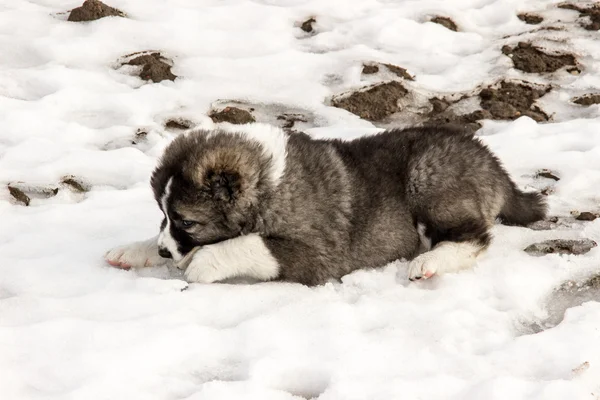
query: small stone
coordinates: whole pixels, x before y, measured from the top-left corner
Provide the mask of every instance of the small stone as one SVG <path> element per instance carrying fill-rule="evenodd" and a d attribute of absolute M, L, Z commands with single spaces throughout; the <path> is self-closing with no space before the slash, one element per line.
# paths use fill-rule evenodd
<path fill-rule="evenodd" d="M 538 15 L 534 14 L 525 13 L 521 13 L 517 15 L 518 18 L 528 24 L 535 25 L 539 24 L 543 22 L 544 18 Z"/>
<path fill-rule="evenodd" d="M 561 180 L 560 179 L 556 174 L 551 171 L 547 169 L 544 169 L 537 172 L 536 175 L 537 178 L 544 178 L 551 179 L 557 181 Z"/>
<path fill-rule="evenodd" d="M 588 239 L 571 240 L 565 239 L 556 239 L 552 240 L 548 240 L 543 242 L 532 244 L 523 250 L 533 256 L 542 256 L 548 254 L 562 254 L 581 255 L 588 252 L 598 244 L 595 241 Z"/>
<path fill-rule="evenodd" d="M 577 220 L 582 221 L 592 221 L 598 218 L 598 215 L 591 212 L 581 212 L 576 218 Z"/>
<path fill-rule="evenodd" d="M 171 66 L 161 54 L 157 52 L 154 53 L 141 55 L 132 59 L 125 63 L 126 65 L 139 66 L 143 66 L 139 76 L 142 80 L 150 80 L 155 83 L 165 80 L 169 80 L 173 81 L 178 77 L 171 72 Z"/>
<path fill-rule="evenodd" d="M 433 18 L 432 17 L 431 22 L 439 24 L 452 31 L 458 32 L 458 28 L 457 26 L 453 20 L 447 17 L 439 16 L 437 16 Z"/>
<path fill-rule="evenodd" d="M 365 64 L 364 63 L 362 73 L 367 75 L 372 74 L 379 72 L 379 68 L 377 65 L 373 65 Z"/>
<path fill-rule="evenodd" d="M 109 6 L 97 0 L 86 0 L 81 6 L 71 10 L 68 20 L 74 22 L 91 21 L 110 16 L 125 17 L 124 13 L 117 9 Z"/>
<path fill-rule="evenodd" d="M 189 129 L 194 126 L 194 123 L 191 121 L 183 119 L 170 119 L 165 122 L 165 128 L 169 129 L 180 130 L 185 130 Z"/>
<path fill-rule="evenodd" d="M 251 123 L 256 121 L 250 112 L 236 107 L 227 107 L 220 111 L 214 111 L 209 114 L 209 116 L 215 123 L 226 122 L 234 124 L 244 124 Z"/>
<path fill-rule="evenodd" d="M 89 188 L 81 182 L 72 176 L 67 176 L 63 178 L 61 182 L 75 192 L 80 193 L 84 193 L 89 191 Z"/>
<path fill-rule="evenodd" d="M 314 28 L 313 29 L 313 25 L 316 21 L 316 19 L 314 18 L 309 18 L 309 19 L 303 22 L 300 27 L 304 32 L 309 33 L 313 32 Z"/>

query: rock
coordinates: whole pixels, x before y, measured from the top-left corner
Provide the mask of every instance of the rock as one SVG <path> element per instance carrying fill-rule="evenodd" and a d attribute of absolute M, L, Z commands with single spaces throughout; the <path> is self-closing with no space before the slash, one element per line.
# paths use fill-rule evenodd
<path fill-rule="evenodd" d="M 581 25 L 584 29 L 592 31 L 596 31 L 600 30 L 600 4 L 594 4 L 589 7 L 581 7 L 571 3 L 558 4 L 558 8 L 572 10 L 579 12 L 580 16 L 582 19 Z"/>
<path fill-rule="evenodd" d="M 18 202 L 26 206 L 29 206 L 31 200 L 30 197 L 25 194 L 21 189 L 9 185 L 8 188 L 10 195 Z"/>
<path fill-rule="evenodd" d="M 138 66 L 142 66 L 139 77 L 144 80 L 151 80 L 155 83 L 157 83 L 167 79 L 173 81 L 178 77 L 171 72 L 172 67 L 160 53 L 156 52 L 153 53 L 141 55 L 134 58 L 125 63 L 127 65 Z"/>
<path fill-rule="evenodd" d="M 343 95 L 332 98 L 332 106 L 344 109 L 364 119 L 371 121 L 379 121 L 392 114 L 399 111 L 398 101 L 408 94 L 408 90 L 400 83 L 396 81 L 392 81 L 365 88 L 348 95 Z"/>
<path fill-rule="evenodd" d="M 599 217 L 598 216 L 598 215 L 591 212 L 581 212 L 576 218 L 577 220 L 582 221 L 592 221 Z"/>
<path fill-rule="evenodd" d="M 255 119 L 250 112 L 240 108 L 234 107 L 226 107 L 220 111 L 213 111 L 208 115 L 215 123 L 228 122 L 234 124 L 245 124 L 255 122 Z"/>
<path fill-rule="evenodd" d="M 91 21 L 110 16 L 125 17 L 124 13 L 117 9 L 109 6 L 97 0 L 86 0 L 81 6 L 71 10 L 68 20 L 74 22 Z"/>
<path fill-rule="evenodd" d="M 588 106 L 596 104 L 600 104 L 600 93 L 596 94 L 588 94 L 578 97 L 574 98 L 572 101 L 577 104 L 579 105 Z"/>
<path fill-rule="evenodd" d="M 565 239 L 556 239 L 552 240 L 548 240 L 543 242 L 532 244 L 523 250 L 533 256 L 540 256 L 548 254 L 566 254 L 579 255 L 587 253 L 593 248 L 597 246 L 597 243 L 592 240 L 588 239 L 571 240 Z"/>
<path fill-rule="evenodd" d="M 491 86 L 482 90 L 479 94 L 481 107 L 486 110 L 491 114 L 492 119 L 500 120 L 507 119 L 511 120 L 524 116 L 528 116 L 538 122 L 548 121 L 549 117 L 538 107 L 533 103 L 551 90 L 549 86 L 544 87 L 533 85 L 523 82 L 501 81 L 498 87 Z"/>
<path fill-rule="evenodd" d="M 379 72 L 379 67 L 376 65 L 367 64 L 363 64 L 363 68 L 362 73 L 365 74 L 374 74 L 378 72 Z"/>
<path fill-rule="evenodd" d="M 316 21 L 316 19 L 314 18 L 309 18 L 309 19 L 303 22 L 300 27 L 304 32 L 310 33 L 314 31 L 313 25 Z"/>
<path fill-rule="evenodd" d="M 516 69 L 526 72 L 533 73 L 541 73 L 554 72 L 563 67 L 576 65 L 576 60 L 574 56 L 570 54 L 552 55 L 545 53 L 530 43 L 520 42 L 516 47 L 512 48 L 505 46 L 502 48 L 502 52 L 511 58 Z"/>
<path fill-rule="evenodd" d="M 559 181 L 560 179 L 557 175 L 550 170 L 546 169 L 542 169 L 536 173 L 536 178 L 544 178 L 551 179 L 555 181 Z"/>
<path fill-rule="evenodd" d="M 84 193 L 89 191 L 90 190 L 89 186 L 86 185 L 77 179 L 73 176 L 65 176 L 61 181 L 62 184 L 67 186 L 70 189 L 75 192 L 80 193 Z"/>
<path fill-rule="evenodd" d="M 195 124 L 191 121 L 183 119 L 169 119 L 164 124 L 165 128 L 169 129 L 180 130 L 186 130 L 192 128 Z"/>
<path fill-rule="evenodd" d="M 543 22 L 544 18 L 540 16 L 535 14 L 525 13 L 521 13 L 517 15 L 518 18 L 528 24 L 535 25 L 539 24 Z"/>
<path fill-rule="evenodd" d="M 431 22 L 439 24 L 452 31 L 458 32 L 458 28 L 457 26 L 453 20 L 447 17 L 439 16 L 437 16 L 433 18 L 432 17 Z"/>

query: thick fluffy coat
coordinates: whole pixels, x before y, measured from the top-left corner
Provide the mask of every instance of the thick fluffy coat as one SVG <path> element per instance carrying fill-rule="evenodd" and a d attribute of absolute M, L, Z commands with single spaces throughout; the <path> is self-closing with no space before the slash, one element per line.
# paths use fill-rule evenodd
<path fill-rule="evenodd" d="M 118 248 L 106 254 L 110 264 L 128 267 L 155 263 L 156 253 L 173 258 L 186 268 L 187 280 L 207 283 L 238 276 L 247 276 L 263 280 L 277 279 L 315 285 L 360 268 L 376 268 L 401 258 L 412 259 L 409 268 L 409 279 L 428 278 L 434 274 L 458 270 L 472 266 L 475 259 L 490 243 L 490 229 L 497 217 L 507 224 L 524 225 L 544 218 L 546 209 L 540 194 L 521 192 L 488 148 L 476 138 L 443 128 L 418 128 L 389 131 L 351 141 L 333 140 L 314 140 L 302 133 L 288 134 L 266 125 L 255 124 L 212 131 L 196 131 L 178 137 L 168 147 L 151 180 L 155 197 L 165 216 L 158 239 Z M 427 251 L 419 255 L 424 243 Z"/>

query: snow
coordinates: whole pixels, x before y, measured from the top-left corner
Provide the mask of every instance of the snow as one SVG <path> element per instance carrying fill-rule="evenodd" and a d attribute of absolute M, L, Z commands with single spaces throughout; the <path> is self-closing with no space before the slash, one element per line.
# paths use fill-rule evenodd
<path fill-rule="evenodd" d="M 128 18 L 106 18 L 88 23 L 68 23 L 66 11 L 80 5 L 79 0 L 0 0 L 0 383 L 2 399 L 300 399 L 600 399 L 600 298 L 572 306 L 557 326 L 535 331 L 561 304 L 552 303 L 552 290 L 565 281 L 598 273 L 600 248 L 580 256 L 531 257 L 521 250 L 529 244 L 546 239 L 587 237 L 600 242 L 600 219 L 546 232 L 496 225 L 494 244 L 473 270 L 411 284 L 407 278 L 407 261 L 398 261 L 377 271 L 355 271 L 340 282 L 314 288 L 286 283 L 187 285 L 181 275 L 165 267 L 129 272 L 108 267 L 101 256 L 111 247 L 157 235 L 160 215 L 147 182 L 157 157 L 176 133 L 163 128 L 164 119 L 185 116 L 204 128 L 213 126 L 207 111 L 221 100 L 241 100 L 302 109 L 314 116 L 316 127 L 307 131 L 317 137 L 351 138 L 377 131 L 372 124 L 326 103 L 331 95 L 372 82 L 360 74 L 362 61 L 390 62 L 404 67 L 417 78 L 409 86 L 423 94 L 468 91 L 504 76 L 557 86 L 539 105 L 553 113 L 554 123 L 538 124 L 526 117 L 510 122 L 486 122 L 478 134 L 498 155 L 521 187 L 541 189 L 534 172 L 546 167 L 561 176 L 550 199 L 551 215 L 568 216 L 572 210 L 600 212 L 600 106 L 580 107 L 569 103 L 570 97 L 600 90 L 600 43 L 596 33 L 578 28 L 575 11 L 555 9 L 556 0 L 462 0 L 458 1 L 292 0 L 111 0 L 108 4 L 127 13 Z M 578 55 L 584 71 L 577 76 L 562 72 L 543 76 L 516 71 L 499 48 L 534 38 L 551 49 L 567 49 Z M 159 50 L 173 60 L 177 81 L 146 84 L 118 63 L 125 55 L 144 50 Z M 55 186 L 68 174 L 93 187 L 86 195 L 63 189 L 52 199 L 33 198 L 28 208 L 14 203 L 5 184 L 21 181 L 30 186 Z M 517 12 L 536 11 L 547 18 L 541 26 L 565 26 L 561 31 L 539 30 L 516 19 Z M 427 20 L 437 14 L 452 17 L 462 32 L 452 32 Z M 313 15 L 316 19 L 314 36 L 301 31 L 298 25 Z M 138 128 L 148 131 L 145 142 L 130 144 Z"/>

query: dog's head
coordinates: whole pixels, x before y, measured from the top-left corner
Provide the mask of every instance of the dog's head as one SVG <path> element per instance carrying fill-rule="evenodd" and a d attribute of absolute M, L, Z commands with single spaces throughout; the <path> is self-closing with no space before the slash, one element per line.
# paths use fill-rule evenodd
<path fill-rule="evenodd" d="M 195 247 L 211 244 L 236 237 L 242 234 L 251 232 L 255 227 L 261 208 L 268 200 L 277 182 L 273 173 L 273 154 L 259 141 L 240 133 L 220 131 L 197 131 L 180 136 L 169 145 L 152 176 L 151 182 L 156 200 L 164 215 L 159 236 L 159 252 L 161 256 L 178 261 Z"/>

